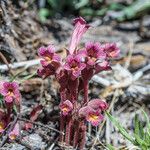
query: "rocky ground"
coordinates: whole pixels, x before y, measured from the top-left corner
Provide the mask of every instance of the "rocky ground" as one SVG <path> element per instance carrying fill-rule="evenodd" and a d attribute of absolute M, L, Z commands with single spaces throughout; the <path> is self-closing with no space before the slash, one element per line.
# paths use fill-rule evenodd
<path fill-rule="evenodd" d="M 23 140 L 19 140 L 13 143 L 6 143 L 1 149 L 19 150 L 28 149 L 46 149 L 50 150 L 55 149 L 69 149 L 58 142 L 58 132 L 53 130 L 59 128 L 59 111 L 58 107 L 59 101 L 58 84 L 53 78 L 44 80 L 40 79 L 35 73 L 39 65 L 37 50 L 40 46 L 52 43 L 56 45 L 58 53 L 63 56 L 65 55 L 64 47 L 67 47 L 73 27 L 71 23 L 71 18 L 48 19 L 44 24 L 39 21 L 36 8 L 32 10 L 28 9 L 28 4 L 22 3 L 20 9 L 9 3 L 6 5 L 1 1 L 0 14 L 0 52 L 5 56 L 9 63 L 14 63 L 10 70 L 1 59 L 0 61 L 0 66 L 1 80 L 7 79 L 8 77 L 13 75 L 20 84 L 21 85 L 20 89 L 23 97 L 21 114 L 25 120 L 21 120 L 22 125 L 30 119 L 30 115 L 33 108 L 41 106 L 42 109 L 39 109 L 38 115 L 33 124 L 33 128 L 27 131 L 23 130 L 21 134 Z M 112 71 L 102 73 L 96 76 L 91 80 L 89 93 L 91 97 L 104 97 L 110 105 L 110 112 L 120 121 L 122 125 L 132 133 L 133 127 L 133 119 L 135 114 L 139 114 L 142 120 L 142 107 L 149 115 L 150 105 L 149 99 L 150 89 L 150 77 L 149 73 L 150 69 L 150 46 L 148 29 L 150 25 L 150 16 L 144 16 L 142 28 L 139 20 L 129 21 L 131 22 L 118 23 L 114 21 L 104 21 L 99 18 L 93 18 L 90 23 L 92 27 L 85 35 L 80 45 L 89 40 L 93 40 L 102 42 L 116 42 L 119 46 L 121 50 L 121 54 L 119 58 L 112 61 L 113 67 Z M 111 143 L 118 149 L 124 149 L 123 147 L 129 149 L 133 146 L 123 138 L 113 126 L 111 122 L 107 119 L 97 128 L 91 128 L 90 125 L 87 134 L 86 149 L 106 149 L 105 143 Z M 47 125 L 52 128 L 52 129 L 48 129 Z"/>

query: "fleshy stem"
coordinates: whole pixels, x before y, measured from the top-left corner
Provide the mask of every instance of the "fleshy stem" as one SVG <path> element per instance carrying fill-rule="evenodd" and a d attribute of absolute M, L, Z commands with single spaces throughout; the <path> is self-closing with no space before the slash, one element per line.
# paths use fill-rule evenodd
<path fill-rule="evenodd" d="M 84 104 L 88 102 L 88 86 L 89 88 L 88 80 L 84 80 Z"/>
<path fill-rule="evenodd" d="M 8 103 L 7 108 L 7 114 L 8 118 L 7 116 L 7 122 L 10 122 L 12 110 L 11 104 L 10 106 Z"/>
<path fill-rule="evenodd" d="M 74 132 L 75 130 L 73 142 L 73 147 L 77 147 L 77 146 L 79 139 L 79 134 L 80 122 L 78 121 L 75 122 L 75 127 Z"/>
<path fill-rule="evenodd" d="M 68 144 L 69 145 L 72 140 L 73 132 L 74 129 L 73 128 L 74 118 L 73 120 L 72 116 L 68 116 L 68 118 L 66 128 L 66 136 L 65 141 L 66 139 L 66 144 Z M 74 110 L 76 113 L 77 105 L 78 91 L 78 86 L 79 82 L 77 78 L 74 82 L 73 80 L 74 86 L 75 84 L 75 89 L 71 89 L 71 99 L 73 104 Z"/>
<path fill-rule="evenodd" d="M 81 129 L 81 141 L 79 146 L 80 150 L 83 150 L 85 146 L 86 138 L 86 124 L 85 126 L 84 122 L 82 122 Z"/>
<path fill-rule="evenodd" d="M 66 119 L 63 115 L 62 113 L 60 116 L 60 132 L 64 132 L 65 124 L 65 119 Z M 66 99 L 65 90 L 60 90 L 60 92 L 61 102 L 65 100 Z M 64 138 L 64 137 L 65 136 L 60 134 L 60 141 L 63 142 Z"/>
<path fill-rule="evenodd" d="M 65 141 L 66 145 L 70 145 L 71 132 L 72 124 L 72 120 L 71 116 L 67 116 L 66 130 L 66 132 Z"/>
<path fill-rule="evenodd" d="M 61 113 L 60 118 L 60 131 L 63 132 L 64 132 L 64 124 L 65 118 Z M 63 142 L 64 138 L 64 135 L 60 134 L 60 142 Z"/>

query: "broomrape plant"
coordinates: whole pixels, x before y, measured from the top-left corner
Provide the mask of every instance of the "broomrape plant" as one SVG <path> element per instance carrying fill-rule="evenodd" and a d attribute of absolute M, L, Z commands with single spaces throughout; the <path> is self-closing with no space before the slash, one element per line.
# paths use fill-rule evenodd
<path fill-rule="evenodd" d="M 19 87 L 18 83 L 14 82 L 5 82 L 1 81 L 0 84 L 0 117 L 0 136 L 5 134 L 5 133 L 7 129 L 11 124 L 13 122 L 14 114 L 14 107 L 16 112 L 17 113 L 21 112 L 20 111 L 21 95 L 19 91 Z M 13 126 L 11 131 L 8 133 L 8 137 L 10 141 L 15 140 L 19 135 L 19 124 L 17 121 Z"/>
<path fill-rule="evenodd" d="M 82 17 L 74 19 L 74 30 L 72 34 L 69 46 L 67 50 L 67 55 L 65 59 L 63 59 L 55 52 L 55 48 L 52 44 L 47 47 L 43 47 L 39 48 L 38 53 L 41 58 L 41 65 L 42 67 L 38 69 L 38 75 L 44 79 L 52 75 L 54 75 L 60 85 L 60 95 L 61 99 L 59 107 L 60 109 L 60 131 L 65 133 L 65 135 L 60 135 L 60 142 L 65 142 L 66 145 L 72 145 L 75 149 L 75 147 L 79 147 L 79 149 L 83 149 L 85 145 L 87 124 L 86 122 L 90 122 L 94 126 L 98 126 L 103 119 L 104 118 L 103 113 L 108 108 L 108 104 L 104 100 L 100 99 L 89 99 L 88 94 L 89 85 L 89 81 L 92 77 L 94 75 L 102 71 L 110 70 L 111 68 L 109 61 L 113 58 L 117 57 L 120 51 L 115 43 L 107 43 L 102 45 L 98 42 L 87 42 L 81 50 L 78 46 L 81 39 L 83 35 L 90 27 Z M 84 94 L 83 100 L 79 102 L 79 93 L 80 95 L 82 90 Z"/>

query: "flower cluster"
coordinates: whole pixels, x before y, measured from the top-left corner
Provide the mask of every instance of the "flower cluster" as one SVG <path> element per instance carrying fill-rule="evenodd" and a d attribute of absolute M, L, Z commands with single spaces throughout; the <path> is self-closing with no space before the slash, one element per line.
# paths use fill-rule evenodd
<path fill-rule="evenodd" d="M 45 78 L 51 75 L 54 75 L 56 71 L 60 66 L 60 63 L 61 59 L 59 55 L 55 53 L 55 47 L 52 45 L 47 46 L 49 47 L 41 47 L 38 51 L 39 56 L 43 59 L 40 61 L 42 65 L 42 69 L 41 67 L 38 71 L 38 75 L 44 78 Z"/>
<path fill-rule="evenodd" d="M 0 134 L 4 133 L 5 130 L 8 125 L 12 120 L 13 114 L 12 116 L 13 112 L 13 107 L 15 104 L 16 108 L 16 109 L 19 113 L 20 109 L 21 95 L 19 91 L 19 87 L 18 83 L 14 82 L 0 82 L 0 93 L 3 97 L 3 99 L 2 103 L 4 103 L 3 108 L 0 108 Z M 10 133 L 7 133 L 10 135 L 8 136 L 10 140 L 12 140 L 16 139 L 16 138 L 19 134 L 19 125 L 17 122 L 14 127 Z M 4 107 L 5 105 L 5 109 Z"/>
<path fill-rule="evenodd" d="M 48 47 L 42 47 L 37 51 L 42 60 L 40 61 L 42 67 L 38 71 L 38 75 L 44 78 L 54 75 L 59 83 L 60 85 L 60 94 L 61 98 L 60 107 L 61 112 L 60 121 L 60 130 L 66 133 L 64 137 L 60 136 L 60 140 L 63 141 L 65 140 L 66 144 L 70 144 L 76 147 L 78 143 L 80 149 L 83 149 L 85 143 L 85 139 L 86 125 L 85 120 L 89 122 L 94 126 L 98 126 L 104 117 L 103 113 L 108 107 L 107 103 L 103 100 L 97 99 L 89 100 L 88 95 L 88 83 L 92 76 L 102 71 L 106 71 L 111 69 L 110 63 L 110 59 L 114 58 L 118 56 L 120 51 L 115 43 L 111 43 L 101 44 L 98 42 L 87 42 L 83 48 L 79 49 L 78 45 L 83 35 L 90 27 L 82 17 L 74 19 L 74 29 L 68 49 L 66 58 L 62 58 L 56 53 L 53 45 L 49 45 Z M 79 101 L 79 97 L 80 91 L 83 91 L 84 93 L 83 101 Z M 75 135 L 74 138 L 70 135 Z"/>

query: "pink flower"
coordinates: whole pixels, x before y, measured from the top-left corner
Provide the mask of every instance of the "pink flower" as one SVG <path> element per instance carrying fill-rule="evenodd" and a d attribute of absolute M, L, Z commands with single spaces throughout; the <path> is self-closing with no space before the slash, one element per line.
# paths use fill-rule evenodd
<path fill-rule="evenodd" d="M 19 136 L 19 124 L 17 122 L 16 125 L 15 125 L 13 130 L 9 133 L 9 138 L 10 140 L 14 140 L 18 137 L 16 136 Z"/>
<path fill-rule="evenodd" d="M 41 62 L 42 66 L 45 67 L 49 65 L 50 64 L 54 65 L 54 66 L 58 67 L 60 64 L 61 59 L 59 55 L 55 53 L 55 47 L 52 45 L 47 46 L 49 47 L 41 47 L 38 51 L 39 56 L 43 58 L 40 62 Z"/>
<path fill-rule="evenodd" d="M 73 54 L 83 35 L 87 30 L 89 27 L 89 26 L 86 22 L 82 17 L 80 17 L 75 19 L 74 20 L 74 24 L 75 26 L 72 36 L 69 47 L 69 50 L 70 54 Z"/>
<path fill-rule="evenodd" d="M 99 110 L 99 108 L 102 112 L 103 111 L 108 109 L 108 105 L 104 100 L 98 99 L 92 99 L 92 100 L 88 102 L 88 106 L 94 109 L 95 110 Z"/>
<path fill-rule="evenodd" d="M 60 104 L 60 108 L 62 112 L 62 113 L 64 116 L 69 115 L 67 114 L 73 110 L 73 104 L 68 100 L 67 100 L 65 101 Z"/>
<path fill-rule="evenodd" d="M 87 114 L 86 119 L 86 120 L 92 124 L 94 126 L 98 126 L 99 124 L 103 119 L 103 115 L 98 111 L 92 110 L 94 111 L 91 111 Z"/>
<path fill-rule="evenodd" d="M 87 106 L 80 108 L 79 111 L 79 117 L 82 117 L 80 118 L 85 117 L 86 117 L 89 112 L 93 110 L 91 107 Z"/>
<path fill-rule="evenodd" d="M 118 56 L 120 52 L 120 50 L 117 46 L 116 43 L 106 43 L 104 46 L 104 51 L 106 54 L 108 58 L 114 58 Z"/>
<path fill-rule="evenodd" d="M 19 85 L 15 82 L 4 82 L 2 85 L 0 92 L 4 97 L 4 100 L 9 103 L 13 102 L 14 100 L 19 98 L 20 96 L 21 98 L 19 90 Z"/>
<path fill-rule="evenodd" d="M 94 42 L 96 43 L 92 42 L 87 42 L 85 45 L 85 49 L 78 53 L 83 53 L 81 54 L 85 56 L 85 60 L 89 66 L 91 66 L 95 65 L 95 64 L 97 61 L 98 60 L 106 57 L 106 54 L 105 54 L 101 45 L 99 42 Z"/>
<path fill-rule="evenodd" d="M 71 72 L 71 79 L 74 80 L 79 77 L 79 76 L 81 73 L 81 71 L 87 66 L 85 64 L 81 62 L 81 58 L 80 55 L 69 55 L 66 60 L 66 64 L 64 65 L 64 69 L 67 70 L 70 74 Z"/>
<path fill-rule="evenodd" d="M 56 68 L 53 66 L 49 64 L 49 65 L 46 66 L 48 67 L 40 68 L 39 68 L 37 72 L 39 76 L 43 78 L 44 79 L 49 76 L 52 75 L 54 75 L 56 72 Z"/>

